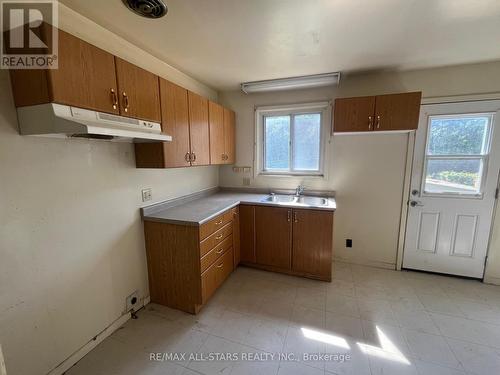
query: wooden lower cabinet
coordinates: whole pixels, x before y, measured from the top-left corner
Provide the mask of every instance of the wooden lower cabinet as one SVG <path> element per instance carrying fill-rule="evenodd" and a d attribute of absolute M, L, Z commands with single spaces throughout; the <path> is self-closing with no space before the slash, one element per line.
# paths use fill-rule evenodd
<path fill-rule="evenodd" d="M 240 226 L 239 207 L 233 207 L 235 208 L 231 209 L 233 216 L 233 254 L 234 268 L 236 268 L 240 262 L 241 257 L 240 234 Z"/>
<path fill-rule="evenodd" d="M 290 270 L 291 266 L 291 239 L 292 229 L 291 218 L 292 210 L 287 208 L 279 207 L 255 206 L 255 213 L 256 262 L 255 263 L 278 268 Z"/>
<path fill-rule="evenodd" d="M 240 229 L 240 261 L 246 263 L 256 263 L 255 240 L 255 206 L 249 205 L 240 205 L 239 209 Z"/>
<path fill-rule="evenodd" d="M 327 211 L 279 207 L 243 205 L 232 208 L 199 226 L 148 221 L 144 222 L 146 248 L 151 301 L 166 306 L 195 314 L 208 302 L 210 298 L 239 264 L 279 272 L 327 281 L 331 281 L 332 255 L 333 211 Z"/>
<path fill-rule="evenodd" d="M 228 210 L 215 218 L 199 226 L 146 221 L 144 223 L 150 292 L 152 302 L 191 313 L 197 313 L 234 269 L 233 232 L 233 210 Z"/>
<path fill-rule="evenodd" d="M 331 281 L 333 250 L 333 221 L 334 213 L 330 211 L 309 209 L 295 209 L 279 207 L 255 206 L 242 206 L 240 208 L 241 256 L 241 263 L 248 266 L 327 281 Z"/>
<path fill-rule="evenodd" d="M 306 275 L 316 276 L 322 279 L 330 280 L 332 267 L 333 213 L 328 211 L 311 210 L 303 209 L 294 209 L 293 213 L 292 266 L 292 270 L 299 273 Z"/>

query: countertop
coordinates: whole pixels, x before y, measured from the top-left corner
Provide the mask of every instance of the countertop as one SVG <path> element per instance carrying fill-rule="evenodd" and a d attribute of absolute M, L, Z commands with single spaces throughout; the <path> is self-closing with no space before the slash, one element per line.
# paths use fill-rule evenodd
<path fill-rule="evenodd" d="M 262 200 L 269 196 L 270 193 L 241 191 L 231 191 L 212 189 L 212 190 L 196 194 L 191 196 L 164 202 L 140 209 L 144 221 L 150 221 L 197 226 L 204 223 L 225 211 L 240 204 L 246 204 L 308 209 L 334 211 L 336 208 L 336 203 L 334 197 L 328 196 L 328 206 L 314 207 L 297 204 L 288 204 L 284 205 L 271 202 L 262 202 Z M 306 191 L 305 196 L 309 195 Z"/>

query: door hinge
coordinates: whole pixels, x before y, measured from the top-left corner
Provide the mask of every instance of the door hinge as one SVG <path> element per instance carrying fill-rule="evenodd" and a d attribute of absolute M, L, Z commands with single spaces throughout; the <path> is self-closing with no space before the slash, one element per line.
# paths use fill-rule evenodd
<path fill-rule="evenodd" d="M 500 189 L 498 188 L 496 188 L 495 195 L 495 199 L 498 199 L 499 195 L 499 191 Z"/>
<path fill-rule="evenodd" d="M 484 263 L 484 267 L 486 267 L 488 256 L 485 256 Z"/>

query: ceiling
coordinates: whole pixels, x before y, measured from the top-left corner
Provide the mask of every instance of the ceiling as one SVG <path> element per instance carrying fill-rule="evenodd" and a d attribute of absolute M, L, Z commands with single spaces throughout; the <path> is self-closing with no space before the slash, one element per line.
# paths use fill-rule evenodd
<path fill-rule="evenodd" d="M 347 72 L 378 69 L 410 69 L 500 60 L 500 1 L 496 0 L 235 0 L 166 0 L 170 12 L 162 19 L 147 19 L 131 13 L 119 0 L 59 0 L 64 4 L 182 71 L 218 90 L 235 89 L 241 82 L 321 73 L 336 71 Z"/>

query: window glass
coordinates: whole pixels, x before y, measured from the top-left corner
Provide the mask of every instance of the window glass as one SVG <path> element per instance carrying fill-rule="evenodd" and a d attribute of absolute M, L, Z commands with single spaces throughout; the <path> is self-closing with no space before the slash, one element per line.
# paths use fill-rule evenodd
<path fill-rule="evenodd" d="M 429 155 L 476 155 L 485 153 L 487 148 L 489 118 L 484 116 L 480 117 L 467 117 L 455 118 L 439 117 L 431 118 L 430 125 L 428 152 Z"/>
<path fill-rule="evenodd" d="M 264 119 L 265 155 L 265 161 L 264 168 L 267 170 L 288 170 L 290 167 L 289 163 L 290 161 L 290 116 L 266 116 Z"/>
<path fill-rule="evenodd" d="M 321 116 L 318 112 L 311 114 L 302 114 L 294 116 L 293 149 L 293 169 L 298 170 L 310 171 L 319 170 L 320 165 L 319 161 L 320 151 L 320 142 Z"/>
<path fill-rule="evenodd" d="M 426 177 L 425 182 L 425 192 L 430 193 L 450 193 L 477 194 L 480 192 L 482 171 L 482 159 L 431 159 L 428 160 Z"/>

